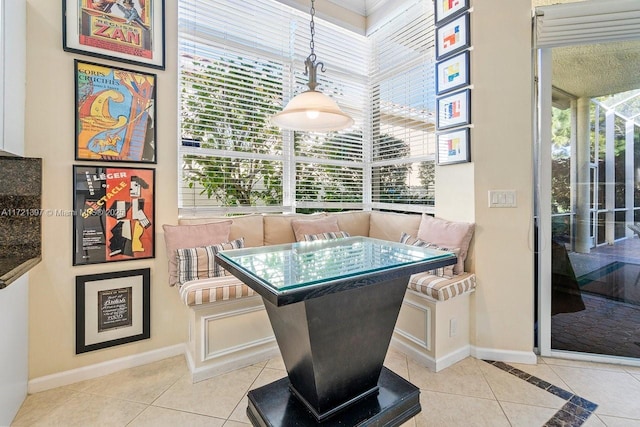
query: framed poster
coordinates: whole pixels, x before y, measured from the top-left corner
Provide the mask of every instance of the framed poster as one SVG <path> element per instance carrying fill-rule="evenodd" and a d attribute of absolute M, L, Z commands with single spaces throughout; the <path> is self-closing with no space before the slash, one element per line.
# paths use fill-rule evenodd
<path fill-rule="evenodd" d="M 465 51 L 455 56 L 436 64 L 436 93 L 439 95 L 469 85 L 470 82 L 469 77 L 470 73 L 469 66 L 469 52 Z"/>
<path fill-rule="evenodd" d="M 75 106 L 76 110 L 75 123 L 75 159 L 120 162 L 156 163 L 156 134 L 155 129 L 156 75 L 75 60 Z"/>
<path fill-rule="evenodd" d="M 165 68 L 164 0 L 62 0 L 63 14 L 63 47 L 65 51 L 161 69 Z"/>
<path fill-rule="evenodd" d="M 470 162 L 470 128 L 463 128 L 465 129 L 456 130 L 437 134 L 437 165 L 445 165 L 459 163 Z"/>
<path fill-rule="evenodd" d="M 461 91 L 447 95 L 437 99 L 437 122 L 436 126 L 437 130 L 441 130 L 468 124 L 470 123 L 470 89 L 466 89 Z"/>
<path fill-rule="evenodd" d="M 435 0 L 435 23 L 439 25 L 447 21 L 452 19 L 460 14 L 465 11 L 469 9 L 469 0 Z"/>
<path fill-rule="evenodd" d="M 144 168 L 77 166 L 73 167 L 74 184 L 73 247 L 73 266 L 109 262 L 153 258 L 155 253 L 155 233 L 154 228 L 155 200 L 155 170 Z"/>
<path fill-rule="evenodd" d="M 442 26 L 436 28 L 436 60 L 440 60 L 444 58 L 467 48 L 470 46 L 469 15 L 470 14 L 467 13 Z"/>
<path fill-rule="evenodd" d="M 150 338 L 150 268 L 82 276 L 76 276 L 76 355 L 87 352 Z"/>

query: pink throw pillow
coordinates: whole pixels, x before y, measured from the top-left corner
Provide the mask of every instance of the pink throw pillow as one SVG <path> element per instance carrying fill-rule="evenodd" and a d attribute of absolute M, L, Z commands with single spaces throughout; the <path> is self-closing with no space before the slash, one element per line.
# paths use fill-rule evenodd
<path fill-rule="evenodd" d="M 190 225 L 163 225 L 167 255 L 169 262 L 169 283 L 172 287 L 178 282 L 176 253 L 178 249 L 215 245 L 230 241 L 229 238 L 232 220 L 222 221 L 202 224 Z"/>
<path fill-rule="evenodd" d="M 338 226 L 337 219 L 335 216 L 328 216 L 320 219 L 312 220 L 292 220 L 291 223 L 294 234 L 297 241 L 304 241 L 304 235 L 314 235 L 329 232 L 337 232 L 341 231 Z"/>
<path fill-rule="evenodd" d="M 441 247 L 454 248 L 460 248 L 460 252 L 458 258 L 458 262 L 454 267 L 454 273 L 457 274 L 464 272 L 464 262 L 466 258 L 475 227 L 475 223 L 458 222 L 450 221 L 423 214 L 418 231 L 417 237 L 422 240 L 433 243 Z"/>

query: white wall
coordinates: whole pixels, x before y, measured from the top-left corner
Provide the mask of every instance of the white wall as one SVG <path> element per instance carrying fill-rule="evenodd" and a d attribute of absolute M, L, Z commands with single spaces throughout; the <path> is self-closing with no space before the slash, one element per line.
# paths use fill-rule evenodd
<path fill-rule="evenodd" d="M 0 425 L 9 425 L 23 401 L 27 391 L 28 363 L 28 275 L 24 275 L 0 291 Z M 24 131 L 25 51 L 26 9 L 24 0 L 2 0 L 0 4 L 2 11 L 2 32 L 3 54 L 1 63 L 3 72 L 1 73 L 4 96 L 2 100 L 2 141 L 0 148 L 18 155 L 24 154 Z"/>
<path fill-rule="evenodd" d="M 533 326 L 534 294 L 532 213 L 533 209 L 532 128 L 533 115 L 531 45 L 531 1 L 519 0 L 506 3 L 502 0 L 479 0 L 471 2 L 471 81 L 472 85 L 471 102 L 473 128 L 471 132 L 471 164 L 437 167 L 437 216 L 477 223 L 472 252 L 472 269 L 476 272 L 478 289 L 473 297 L 474 314 L 472 324 L 473 343 L 477 350 L 475 354 L 480 357 L 509 358 L 514 361 L 535 362 L 533 347 Z M 488 190 L 515 190 L 517 195 L 517 208 L 488 208 Z"/>
<path fill-rule="evenodd" d="M 177 224 L 177 89 L 176 78 L 177 0 L 166 0 L 166 71 L 158 70 L 64 52 L 62 44 L 62 17 L 61 2 L 57 0 L 27 0 L 28 8 L 27 53 L 27 99 L 26 154 L 31 157 L 43 157 L 43 185 L 42 208 L 66 211 L 73 209 L 72 165 L 84 163 L 74 161 L 74 59 L 149 72 L 157 74 L 157 165 L 142 165 L 156 169 L 155 258 L 151 259 L 77 266 L 72 266 L 72 216 L 46 216 L 42 218 L 42 261 L 30 273 L 29 318 L 29 376 L 31 380 L 121 358 L 125 358 L 187 342 L 187 308 L 180 302 L 176 289 L 168 286 L 166 258 L 161 224 Z M 151 339 L 144 340 L 79 355 L 75 355 L 75 276 L 143 268 L 151 268 Z"/>

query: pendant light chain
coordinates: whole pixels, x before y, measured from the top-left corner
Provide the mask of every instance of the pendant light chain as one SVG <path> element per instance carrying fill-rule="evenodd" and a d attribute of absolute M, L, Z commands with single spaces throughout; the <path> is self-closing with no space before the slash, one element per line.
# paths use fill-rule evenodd
<path fill-rule="evenodd" d="M 325 68 L 324 63 L 320 62 L 316 63 L 315 46 L 314 38 L 315 32 L 315 25 L 314 18 L 315 12 L 314 1 L 316 0 L 311 0 L 311 8 L 310 15 L 311 13 L 310 28 L 311 35 L 310 46 L 311 52 L 309 56 L 305 59 L 305 73 L 309 78 L 308 86 L 312 92 L 317 86 L 317 68 L 320 67 L 321 72 L 325 72 Z"/>
<path fill-rule="evenodd" d="M 310 31 L 311 35 L 310 46 L 311 53 L 308 58 L 311 58 L 312 62 L 315 62 L 316 58 L 314 51 L 315 43 L 314 45 L 315 27 L 314 17 L 315 13 L 314 0 L 312 0 L 311 3 L 311 8 L 310 12 L 311 16 L 310 25 Z"/>

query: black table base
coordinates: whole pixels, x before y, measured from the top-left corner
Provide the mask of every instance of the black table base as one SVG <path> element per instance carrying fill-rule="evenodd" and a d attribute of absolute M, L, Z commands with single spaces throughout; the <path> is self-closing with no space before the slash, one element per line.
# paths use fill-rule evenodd
<path fill-rule="evenodd" d="M 337 426 L 345 427 L 358 426 L 399 426 L 420 412 L 419 389 L 383 366 L 378 382 L 376 391 L 320 421 L 310 411 L 290 390 L 290 383 L 287 377 L 262 387 L 252 390 L 248 394 L 248 402 L 247 414 L 253 426 L 267 427 L 320 426 L 324 427 Z"/>

